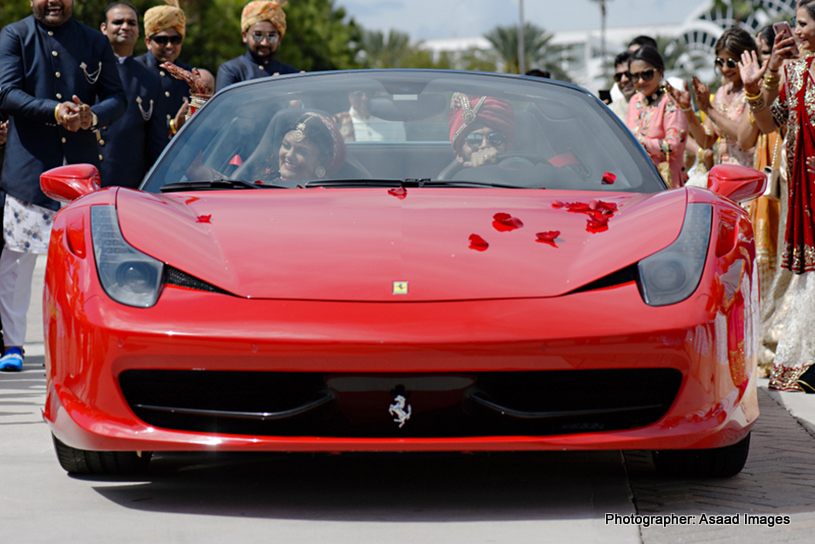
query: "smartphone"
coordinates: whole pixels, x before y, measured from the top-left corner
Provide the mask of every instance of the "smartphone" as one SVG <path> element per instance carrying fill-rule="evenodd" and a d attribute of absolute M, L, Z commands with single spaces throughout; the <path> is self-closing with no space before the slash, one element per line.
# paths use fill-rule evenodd
<path fill-rule="evenodd" d="M 602 101 L 606 104 L 610 104 L 612 101 L 611 94 L 610 90 L 606 89 L 601 89 L 598 94 L 601 101 Z"/>
<path fill-rule="evenodd" d="M 784 21 L 773 24 L 773 29 L 777 35 L 779 34 L 783 35 L 783 40 L 791 36 L 795 41 L 796 47 L 798 44 L 798 42 L 794 35 L 790 26 L 788 22 Z M 797 51 L 794 53 L 794 57 L 797 57 L 798 55 Z"/>

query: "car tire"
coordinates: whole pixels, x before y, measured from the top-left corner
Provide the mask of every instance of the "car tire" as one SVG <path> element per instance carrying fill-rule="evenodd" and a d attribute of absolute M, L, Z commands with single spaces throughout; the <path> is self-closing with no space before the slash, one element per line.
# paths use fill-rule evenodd
<path fill-rule="evenodd" d="M 151 452 L 121 452 L 91 451 L 76 449 L 65 444 L 52 435 L 54 446 L 59 462 L 63 469 L 72 474 L 119 475 L 139 473 L 146 470 L 152 454 Z"/>
<path fill-rule="evenodd" d="M 742 470 L 748 457 L 750 440 L 749 432 L 743 439 L 735 444 L 720 448 L 688 450 L 659 450 L 653 452 L 654 463 L 658 472 L 666 476 L 686 477 L 726 478 L 734 476 Z"/>

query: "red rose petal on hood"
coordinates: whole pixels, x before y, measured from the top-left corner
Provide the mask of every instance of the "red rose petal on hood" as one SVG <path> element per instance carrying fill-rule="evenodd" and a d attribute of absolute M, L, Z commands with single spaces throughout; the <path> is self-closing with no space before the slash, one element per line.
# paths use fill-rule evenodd
<path fill-rule="evenodd" d="M 560 208 L 564 207 L 564 203 L 561 201 L 557 200 L 553 200 L 551 203 L 552 208 Z"/>
<path fill-rule="evenodd" d="M 613 184 L 616 179 L 617 176 L 612 173 L 608 172 L 605 172 L 602 177 L 602 184 Z"/>
<path fill-rule="evenodd" d="M 594 227 L 601 227 L 607 225 L 610 217 L 603 215 L 595 214 L 590 216 L 587 220 L 587 225 Z"/>
<path fill-rule="evenodd" d="M 569 211 L 576 212 L 582 212 L 589 211 L 590 208 L 588 203 L 580 202 L 575 202 L 571 203 L 566 203 L 566 206 Z"/>
<path fill-rule="evenodd" d="M 560 235 L 560 231 L 548 231 L 544 232 L 535 233 L 538 239 L 537 241 L 546 242 L 553 242 Z"/>
<path fill-rule="evenodd" d="M 400 199 L 404 199 L 407 195 L 407 191 L 405 187 L 396 187 L 398 188 L 393 188 L 388 190 L 388 194 L 389 194 L 396 197 Z"/>
<path fill-rule="evenodd" d="M 197 217 L 197 221 L 195 222 L 204 223 L 210 223 L 211 218 L 211 214 L 209 215 L 202 215 Z"/>
<path fill-rule="evenodd" d="M 476 234 L 471 234 L 469 238 L 470 244 L 469 248 L 479 251 L 485 251 L 490 245 L 480 236 Z"/>
<path fill-rule="evenodd" d="M 493 223 L 494 228 L 502 232 L 508 231 L 523 227 L 523 223 L 521 220 L 506 213 L 496 213 L 493 217 L 495 221 Z"/>

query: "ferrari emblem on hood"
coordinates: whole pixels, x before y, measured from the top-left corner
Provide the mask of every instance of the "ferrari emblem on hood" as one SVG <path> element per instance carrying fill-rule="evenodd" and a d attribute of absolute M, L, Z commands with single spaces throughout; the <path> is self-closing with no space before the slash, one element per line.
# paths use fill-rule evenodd
<path fill-rule="evenodd" d="M 402 428 L 406 421 L 410 418 L 412 411 L 411 406 L 406 403 L 406 398 L 401 395 L 397 395 L 394 399 L 394 403 L 389 406 L 389 413 L 395 416 L 393 421 L 399 423 L 399 428 Z"/>
<path fill-rule="evenodd" d="M 393 295 L 404 295 L 408 294 L 408 281 L 393 281 Z"/>

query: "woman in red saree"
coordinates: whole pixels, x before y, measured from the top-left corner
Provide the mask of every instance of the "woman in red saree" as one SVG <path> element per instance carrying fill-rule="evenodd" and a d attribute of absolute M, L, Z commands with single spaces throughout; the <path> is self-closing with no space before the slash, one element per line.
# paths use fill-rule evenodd
<path fill-rule="evenodd" d="M 754 53 L 745 52 L 742 56 L 741 71 L 748 103 L 758 127 L 765 133 L 770 133 L 780 127 L 786 127 L 787 175 L 788 179 L 786 228 L 781 256 L 781 266 L 795 273 L 790 287 L 782 334 L 777 348 L 770 379 L 770 388 L 782 390 L 802 390 L 799 380 L 815 361 L 815 242 L 815 221 L 811 215 L 815 204 L 815 128 L 811 121 L 815 116 L 815 80 L 813 76 L 813 51 L 815 51 L 815 0 L 799 0 L 797 6 L 795 35 L 800 45 L 791 37 L 777 35 L 770 58 L 760 66 Z M 785 59 L 794 59 L 784 66 L 784 85 L 779 85 L 781 77 L 780 70 Z M 799 54 L 799 48 L 807 52 Z"/>

